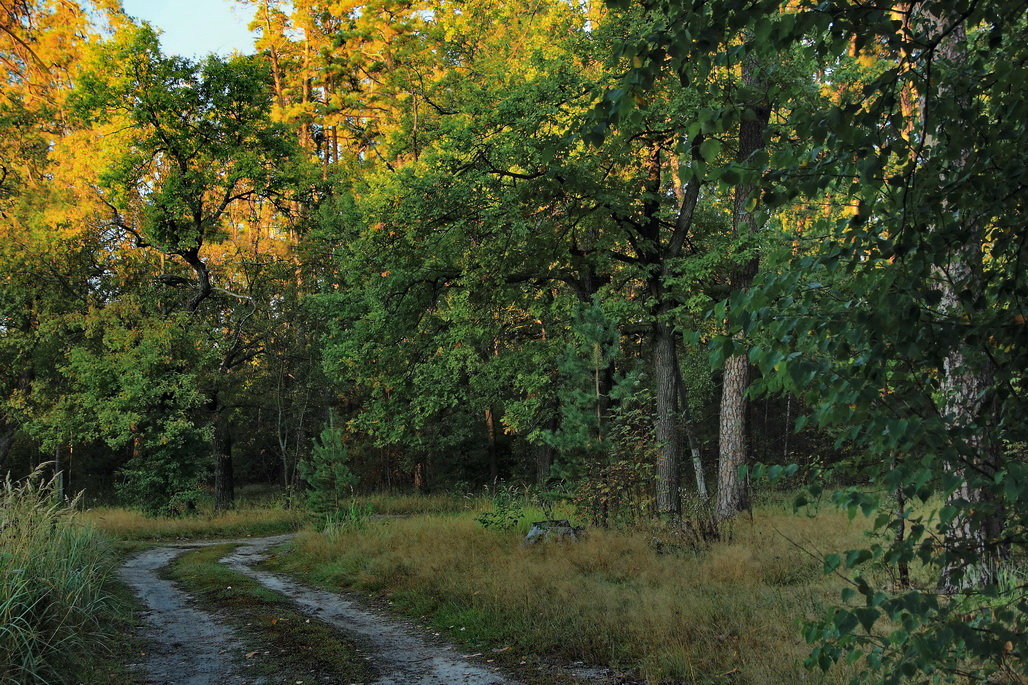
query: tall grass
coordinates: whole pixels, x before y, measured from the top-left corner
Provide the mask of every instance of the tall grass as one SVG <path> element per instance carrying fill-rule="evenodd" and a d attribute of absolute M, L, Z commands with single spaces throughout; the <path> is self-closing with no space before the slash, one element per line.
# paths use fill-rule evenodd
<path fill-rule="evenodd" d="M 84 664 L 92 659 L 109 634 L 110 619 L 118 613 L 119 604 L 108 591 L 115 558 L 106 538 L 94 528 L 75 519 L 70 508 L 54 502 L 54 482 L 45 482 L 38 471 L 26 480 L 17 484 L 7 478 L 0 489 L 0 681 L 22 683 L 55 683 L 75 681 Z"/>
<path fill-rule="evenodd" d="M 222 512 L 207 511 L 192 516 L 170 517 L 152 517 L 136 510 L 111 507 L 91 509 L 81 513 L 80 518 L 91 523 L 104 532 L 120 540 L 153 541 L 177 539 L 222 538 L 274 535 L 294 531 L 306 522 L 306 513 L 299 509 L 286 509 L 276 506 L 257 507 L 249 506 Z"/>
<path fill-rule="evenodd" d="M 752 518 L 738 521 L 732 539 L 699 551 L 658 542 L 659 531 L 593 529 L 581 543 L 522 546 L 523 531 L 483 530 L 470 516 L 432 515 L 370 522 L 363 530 L 302 535 L 296 542 L 296 553 L 280 556 L 274 563 L 285 570 L 309 574 L 319 582 L 385 594 L 401 609 L 428 619 L 453 637 L 498 647 L 511 646 L 523 654 L 538 653 L 620 667 L 637 673 L 652 681 L 776 683 L 840 682 L 853 673 L 818 674 L 806 671 L 800 663 L 809 650 L 800 637 L 799 624 L 839 597 L 838 579 L 823 576 L 820 562 L 809 550 L 832 551 L 857 545 L 864 527 L 831 510 L 813 517 L 797 516 L 783 506 L 765 505 Z M 786 540 L 782 533 L 809 548 L 805 551 Z"/>

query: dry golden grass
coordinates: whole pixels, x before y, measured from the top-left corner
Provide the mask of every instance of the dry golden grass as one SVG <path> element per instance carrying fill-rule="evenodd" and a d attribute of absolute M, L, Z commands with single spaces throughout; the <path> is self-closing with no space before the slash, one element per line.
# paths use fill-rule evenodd
<path fill-rule="evenodd" d="M 276 563 L 288 570 L 307 573 L 320 582 L 387 594 L 403 611 L 429 617 L 434 624 L 466 640 L 629 668 L 654 682 L 669 679 L 703 682 L 790 683 L 845 681 L 846 673 L 823 675 L 806 671 L 800 662 L 809 650 L 800 637 L 799 623 L 838 597 L 839 583 L 822 575 L 820 561 L 785 540 L 778 531 L 812 549 L 828 551 L 857 546 L 863 532 L 860 522 L 850 523 L 843 514 L 828 510 L 813 518 L 794 515 L 781 506 L 767 505 L 737 523 L 732 540 L 699 552 L 656 553 L 651 545 L 654 532 L 593 530 L 581 544 L 522 547 L 522 531 L 500 532 L 482 529 L 468 514 L 461 517 L 432 515 L 372 522 L 361 529 L 304 534 L 295 542 L 298 554 L 282 555 Z"/>
<path fill-rule="evenodd" d="M 269 507 L 265 508 L 240 508 L 224 512 L 178 517 L 149 517 L 137 511 L 121 508 L 97 508 L 81 512 L 79 516 L 115 538 L 126 540 L 162 540 L 182 538 L 213 538 L 270 535 L 296 530 L 305 523 L 305 514 L 298 510 Z"/>

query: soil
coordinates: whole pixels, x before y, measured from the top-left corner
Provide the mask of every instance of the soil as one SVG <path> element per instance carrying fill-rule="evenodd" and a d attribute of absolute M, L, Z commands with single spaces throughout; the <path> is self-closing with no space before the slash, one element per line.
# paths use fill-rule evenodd
<path fill-rule="evenodd" d="M 289 535 L 240 540 L 175 543 L 151 549 L 132 557 L 120 570 L 121 579 L 130 586 L 144 606 L 143 637 L 151 644 L 143 662 L 137 665 L 148 682 L 163 685 L 261 684 L 269 681 L 264 677 L 248 677 L 244 663 L 245 642 L 239 634 L 214 612 L 206 610 L 173 583 L 161 577 L 160 570 L 188 549 L 215 544 L 234 544 L 238 547 L 221 562 L 290 599 L 299 611 L 341 630 L 363 646 L 379 676 L 376 685 L 517 685 L 515 680 L 491 667 L 473 661 L 452 645 L 441 643 L 417 625 L 387 615 L 351 597 L 313 588 L 257 567 L 271 549 L 289 539 Z"/>
<path fill-rule="evenodd" d="M 205 685 L 209 683 L 244 683 L 237 657 L 242 654 L 243 646 L 236 632 L 212 614 L 195 606 L 188 595 L 180 590 L 171 582 L 160 577 L 159 571 L 189 548 L 184 547 L 163 547 L 148 550 L 130 559 L 120 569 L 120 577 L 135 593 L 146 609 L 142 612 L 144 637 L 149 649 L 141 655 L 145 660 L 135 667 L 145 674 L 146 682 L 164 685 Z"/>

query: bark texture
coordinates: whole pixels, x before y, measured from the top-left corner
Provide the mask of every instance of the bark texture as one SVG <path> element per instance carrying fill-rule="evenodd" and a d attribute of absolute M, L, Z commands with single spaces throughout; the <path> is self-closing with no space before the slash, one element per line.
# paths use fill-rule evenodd
<path fill-rule="evenodd" d="M 980 588 L 997 582 L 1001 551 L 996 543 L 1003 529 L 1002 513 L 981 514 L 989 509 L 988 493 L 970 483 L 977 474 L 989 476 L 994 472 L 999 452 L 992 430 L 993 421 L 988 415 L 989 394 L 994 382 L 994 368 L 985 351 L 973 344 L 957 339 L 946 354 L 943 364 L 941 412 L 947 423 L 960 459 L 946 466 L 962 477 L 962 483 L 948 499 L 960 512 L 946 534 L 946 546 L 970 561 L 945 568 L 940 586 L 943 591 L 955 592 Z M 944 319 L 958 321 L 971 317 L 968 300 L 982 293 L 984 287 L 983 258 L 984 226 L 965 223 L 956 227 L 959 239 L 945 264 L 935 267 L 933 277 L 941 299 L 937 309 Z M 934 53 L 935 60 L 958 65 L 966 60 L 966 34 L 960 17 L 936 16 L 925 10 L 920 16 L 929 40 L 938 43 Z M 934 115 L 930 104 L 933 93 L 927 92 L 922 99 L 921 115 L 929 132 L 936 124 L 927 120 Z M 944 142 L 929 133 L 925 138 L 925 151 L 929 157 L 941 153 Z M 955 172 L 962 172 L 969 155 L 965 149 L 947 152 L 954 157 Z M 944 84 L 934 94 L 940 99 L 955 96 Z M 958 103 L 962 110 L 971 106 L 957 95 Z M 936 226 L 933 231 L 952 230 Z"/>
<path fill-rule="evenodd" d="M 722 389 L 719 440 L 718 488 L 715 512 L 719 519 L 731 518 L 738 511 L 748 507 L 745 485 L 738 476 L 738 468 L 747 462 L 746 431 L 748 364 L 745 354 L 730 356 L 725 363 Z M 763 149 L 771 110 L 764 97 L 767 87 L 759 61 L 754 56 L 746 56 L 742 65 L 742 83 L 756 93 L 761 94 L 761 100 L 745 105 L 750 114 L 740 122 L 738 160 L 744 166 L 756 151 Z M 757 233 L 760 229 L 755 216 L 746 207 L 758 191 L 759 181 L 755 178 L 736 186 L 733 211 L 733 229 L 737 236 Z M 751 286 L 760 264 L 755 256 L 740 266 L 730 279 L 733 292 L 745 291 Z"/>
<path fill-rule="evenodd" d="M 657 506 L 659 513 L 676 516 L 681 512 L 679 487 L 681 452 L 681 444 L 677 423 L 677 361 L 673 331 L 668 324 L 659 321 L 654 324 L 652 360 L 655 381 L 656 419 L 655 430 L 660 452 L 657 463 Z"/>
<path fill-rule="evenodd" d="M 748 383 L 748 361 L 743 355 L 734 355 L 725 361 L 720 419 L 720 449 L 718 469 L 718 488 L 715 512 L 718 519 L 731 518 L 739 511 L 748 507 L 745 481 L 739 477 L 739 469 L 747 461 L 746 436 L 746 401 L 745 394 Z"/>

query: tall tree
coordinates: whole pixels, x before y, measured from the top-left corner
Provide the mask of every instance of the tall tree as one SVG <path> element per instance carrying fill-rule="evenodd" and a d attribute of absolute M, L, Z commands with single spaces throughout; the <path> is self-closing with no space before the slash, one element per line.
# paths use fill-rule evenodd
<path fill-rule="evenodd" d="M 762 227 L 758 218 L 760 176 L 764 164 L 756 164 L 756 168 L 748 168 L 756 162 L 755 155 L 765 149 L 771 107 L 767 100 L 768 90 L 766 67 L 756 54 L 748 54 L 741 59 L 740 93 L 750 101 L 741 104 L 736 161 L 745 177 L 736 185 L 732 211 L 733 234 L 744 244 L 752 246 L 744 252 L 743 261 L 730 277 L 731 290 L 744 293 L 751 285 L 759 267 L 759 255 L 754 252 L 758 234 Z M 740 476 L 740 469 L 747 461 L 747 390 L 749 379 L 749 364 L 748 351 L 742 348 L 724 361 L 720 416 L 720 433 L 717 498 L 715 508 L 716 518 L 727 519 L 749 506 L 745 479 Z"/>
<path fill-rule="evenodd" d="M 233 213 L 240 206 L 289 212 L 293 207 L 289 190 L 293 188 L 294 146 L 282 127 L 270 121 L 271 96 L 270 75 L 262 61 L 244 56 L 223 60 L 213 56 L 200 63 L 161 55 L 154 32 L 147 26 L 128 28 L 97 52 L 92 67 L 80 75 L 75 102 L 80 111 L 108 130 L 104 138 L 111 161 L 101 175 L 96 191 L 107 208 L 106 226 L 131 238 L 137 249 L 151 248 L 179 261 L 167 264 L 169 272 L 155 275 L 158 281 L 171 289 L 186 289 L 188 297 L 167 299 L 165 307 L 179 307 L 191 315 L 188 324 L 199 338 L 217 352 L 217 364 L 203 375 L 213 439 L 217 506 L 232 505 L 231 404 L 236 369 L 244 367 L 265 349 L 253 326 L 257 309 L 272 304 L 255 286 L 254 274 L 233 271 L 226 252 L 218 245 L 242 223 Z M 232 290 L 234 273 L 244 276 L 241 284 L 248 292 Z M 187 266 L 190 278 L 175 272 Z"/>

